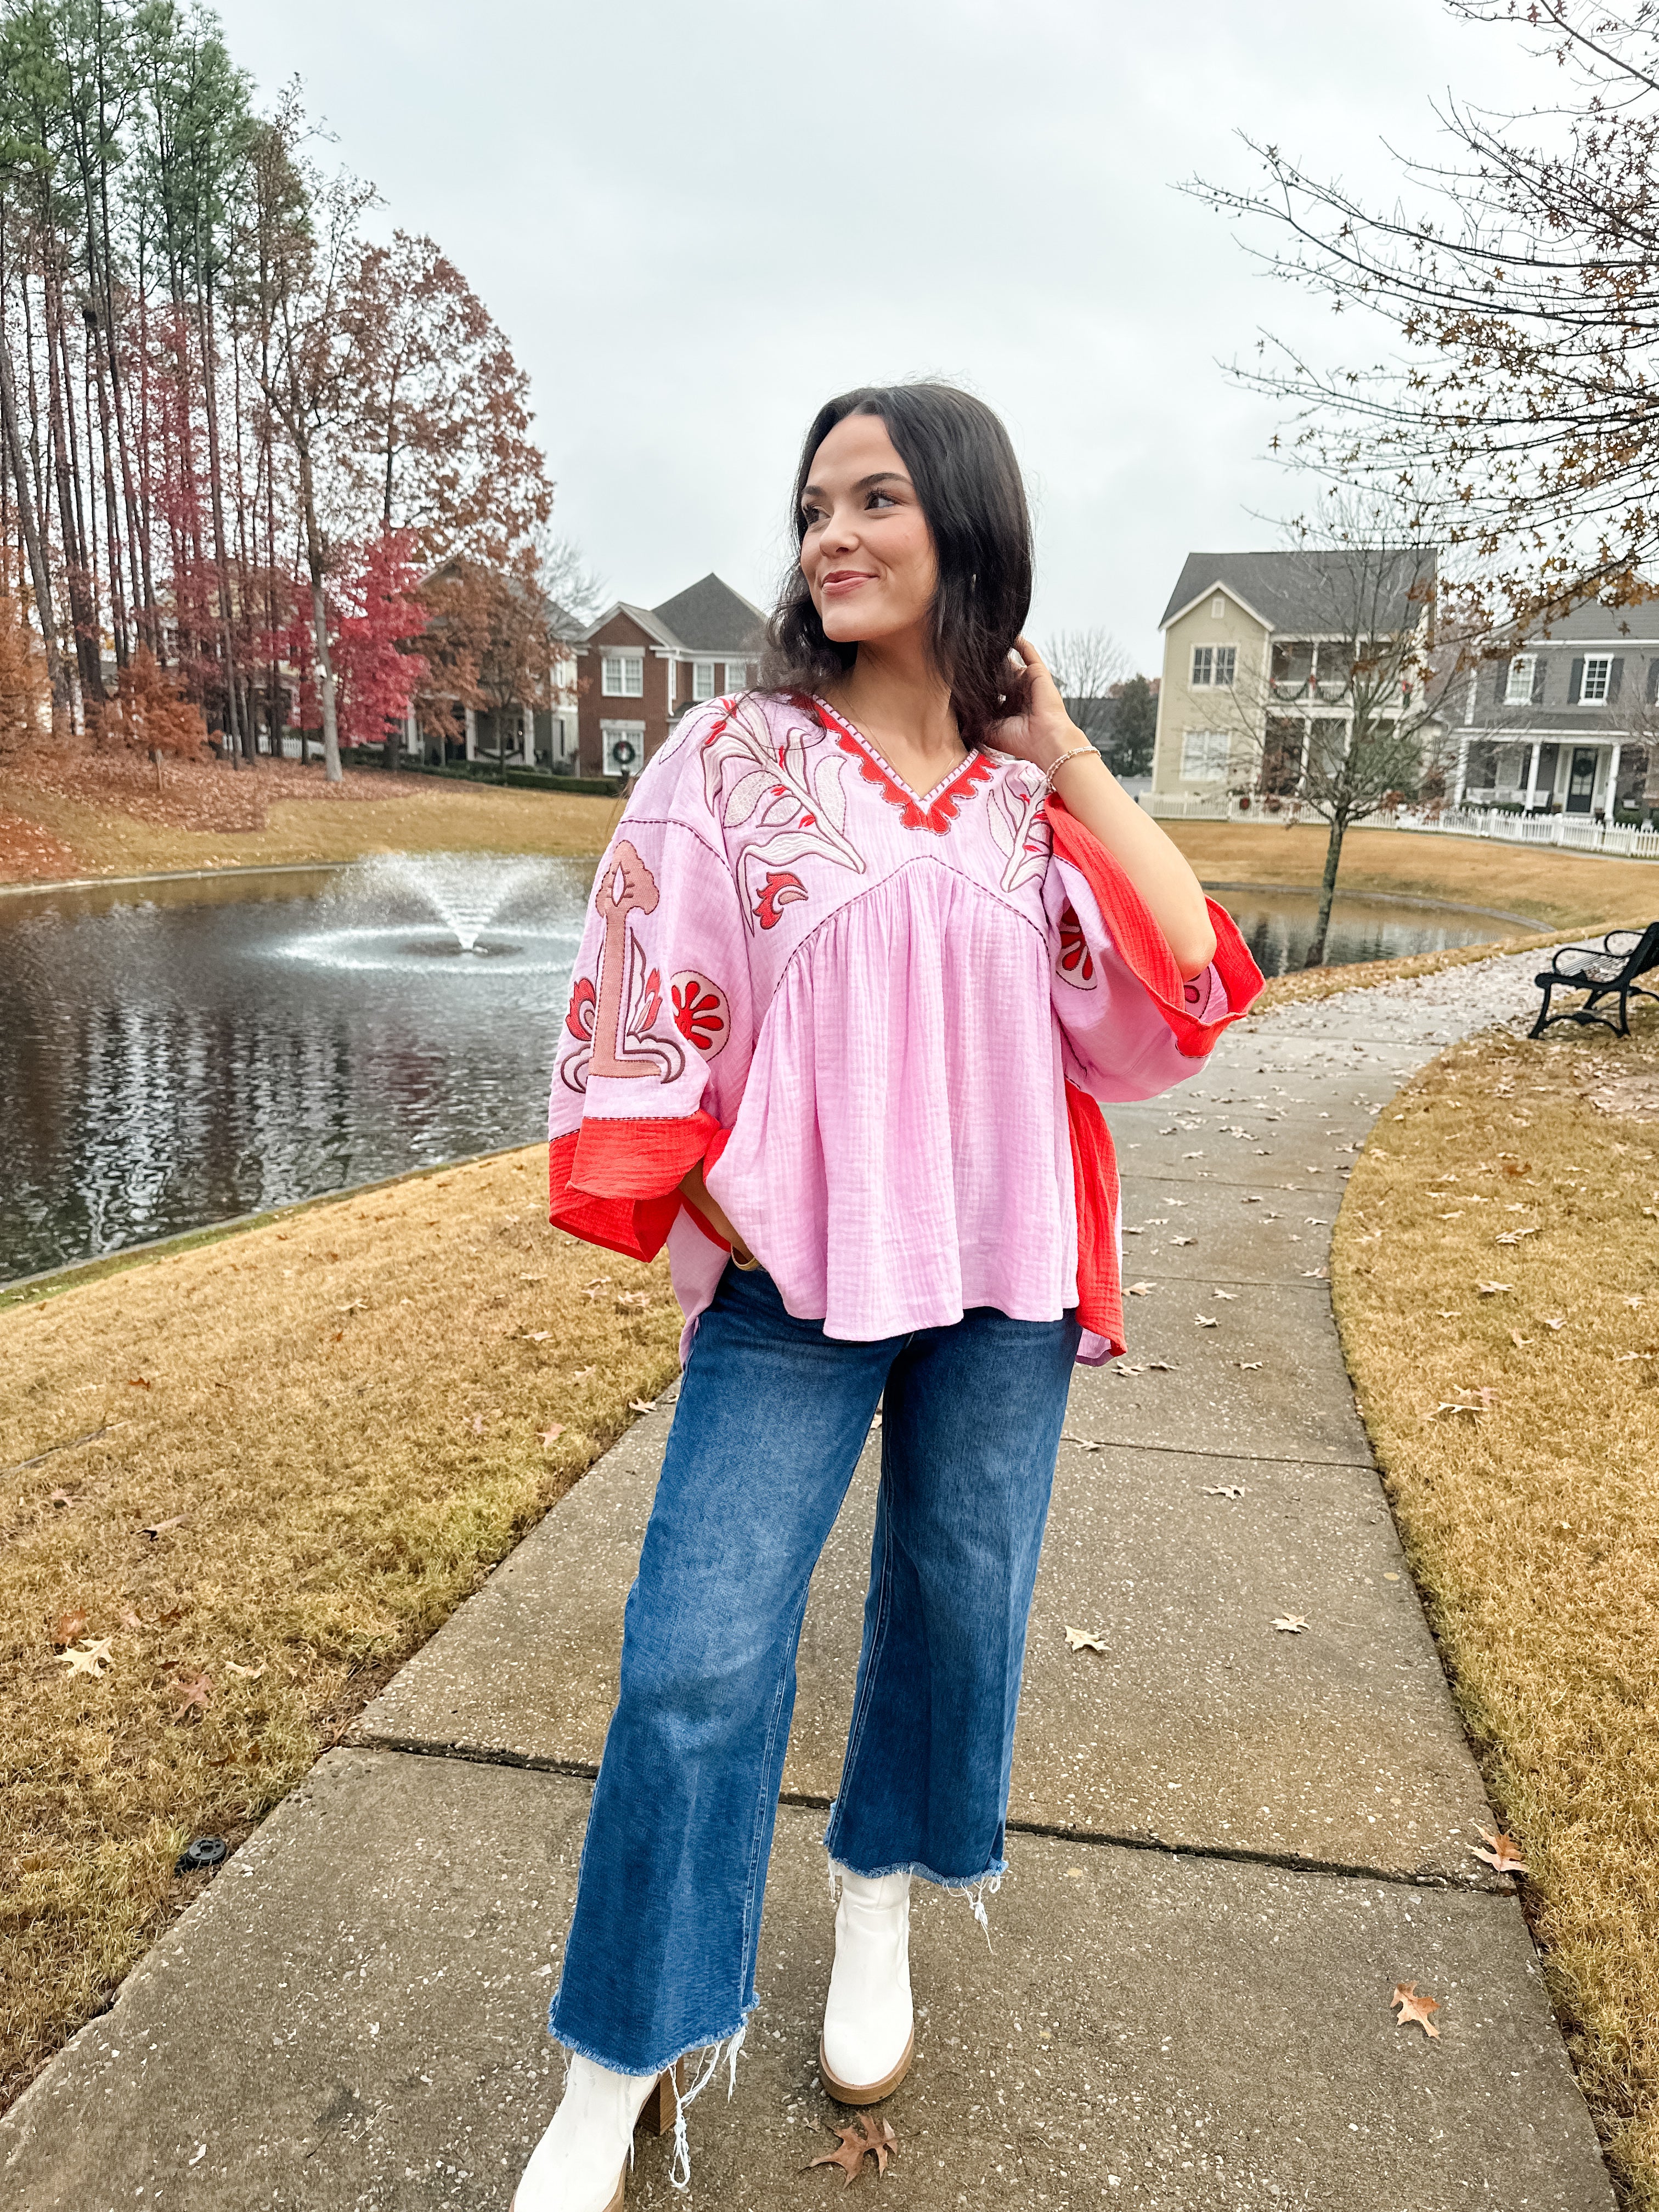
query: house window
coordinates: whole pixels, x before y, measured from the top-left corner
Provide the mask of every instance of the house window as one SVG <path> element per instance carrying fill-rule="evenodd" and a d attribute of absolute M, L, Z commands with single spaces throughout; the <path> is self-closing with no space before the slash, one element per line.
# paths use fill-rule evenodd
<path fill-rule="evenodd" d="M 1583 703 L 1606 702 L 1608 696 L 1612 663 L 1612 655 L 1588 656 L 1584 661 L 1580 697 Z"/>
<path fill-rule="evenodd" d="M 1224 779 L 1228 772 L 1229 739 L 1226 732 L 1188 732 L 1183 736 L 1181 760 L 1182 779 L 1192 781 L 1213 781 Z"/>
<path fill-rule="evenodd" d="M 1212 619 L 1220 619 L 1224 617 L 1225 604 L 1224 595 L 1218 593 L 1212 598 L 1210 612 Z"/>
<path fill-rule="evenodd" d="M 1237 647 L 1231 646 L 1212 647 L 1206 646 L 1193 648 L 1192 688 L 1231 687 L 1235 681 Z"/>
<path fill-rule="evenodd" d="M 746 662 L 728 662 L 725 664 L 726 690 L 729 694 L 736 694 L 746 689 L 748 681 L 748 670 Z"/>
<path fill-rule="evenodd" d="M 643 721 L 600 720 L 603 756 L 603 773 L 608 776 L 637 775 L 645 762 L 645 725 Z"/>
<path fill-rule="evenodd" d="M 644 655 L 642 652 L 606 652 L 602 655 L 602 696 L 641 697 L 643 694 Z"/>
<path fill-rule="evenodd" d="M 1520 654 L 1512 658 L 1509 664 L 1504 697 L 1505 703 L 1515 704 L 1531 703 L 1536 656 L 1533 654 Z"/>
<path fill-rule="evenodd" d="M 715 664 L 712 659 L 694 660 L 692 696 L 694 702 L 700 702 L 711 699 L 716 696 Z"/>

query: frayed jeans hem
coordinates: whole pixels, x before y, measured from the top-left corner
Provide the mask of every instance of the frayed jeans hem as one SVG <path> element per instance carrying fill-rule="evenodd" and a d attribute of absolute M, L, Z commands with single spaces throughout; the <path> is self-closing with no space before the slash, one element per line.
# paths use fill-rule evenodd
<path fill-rule="evenodd" d="M 1000 1857 L 991 1862 L 982 1872 L 967 1875 L 943 1875 L 921 1862 L 897 1862 L 869 1869 L 859 1868 L 836 1857 L 833 1852 L 830 1853 L 833 1870 L 844 1870 L 866 1880 L 873 1881 L 900 1874 L 921 1879 L 947 1891 L 970 1891 L 1000 1881 L 1008 1871 L 1008 1863 Z"/>
<path fill-rule="evenodd" d="M 565 2051 L 611 2071 L 637 2078 L 655 2077 L 678 2066 L 682 2059 L 722 2046 L 745 2030 L 749 2018 L 758 2008 L 758 1998 L 744 2005 L 737 2021 L 678 2047 L 668 2056 L 649 2059 L 642 2063 L 619 2063 L 614 2056 L 581 2040 L 574 2040 L 561 2033 L 554 2022 L 553 2011 L 556 2005 L 556 1996 L 550 2008 L 547 2026 L 549 2034 Z"/>

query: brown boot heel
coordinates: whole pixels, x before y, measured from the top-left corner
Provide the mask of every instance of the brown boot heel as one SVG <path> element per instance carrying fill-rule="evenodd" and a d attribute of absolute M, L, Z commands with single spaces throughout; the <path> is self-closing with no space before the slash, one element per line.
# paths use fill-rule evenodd
<path fill-rule="evenodd" d="M 673 2132 L 677 2110 L 676 2080 L 681 2092 L 684 2088 L 683 2059 L 672 2069 L 665 2070 L 647 2094 L 635 2124 L 636 2129 L 658 2136 Z"/>

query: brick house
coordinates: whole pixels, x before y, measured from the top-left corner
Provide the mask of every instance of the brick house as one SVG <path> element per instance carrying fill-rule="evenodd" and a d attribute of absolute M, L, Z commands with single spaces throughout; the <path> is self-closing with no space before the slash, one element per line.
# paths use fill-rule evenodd
<path fill-rule="evenodd" d="M 619 600 L 578 635 L 574 648 L 577 675 L 580 772 L 588 776 L 635 774 L 659 749 L 678 718 L 690 704 L 744 688 L 755 680 L 767 620 L 760 610 L 712 573 L 652 610 Z"/>

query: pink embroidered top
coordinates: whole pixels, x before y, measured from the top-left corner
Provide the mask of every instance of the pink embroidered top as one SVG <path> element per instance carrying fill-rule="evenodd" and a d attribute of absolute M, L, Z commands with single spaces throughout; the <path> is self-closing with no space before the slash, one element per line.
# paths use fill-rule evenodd
<path fill-rule="evenodd" d="M 1095 1364 L 1123 1349 L 1116 1170 L 1099 1102 L 1152 1096 L 1192 1073 L 1262 980 L 1228 915 L 1211 904 L 1218 950 L 1206 974 L 1183 985 L 1169 948 L 1121 866 L 1016 757 L 984 750 L 926 795 L 902 784 L 872 746 L 821 700 L 754 693 L 692 711 L 644 770 L 598 873 L 555 1066 L 550 1115 L 550 1219 L 583 1239 L 645 1260 L 667 1244 L 688 1346 L 729 1255 L 677 1187 L 693 1165 L 795 1316 L 822 1320 L 830 1337 L 872 1340 L 953 1321 L 977 1304 L 1027 1319 L 1054 1319 L 1075 1305 L 1085 1332 L 1079 1358 Z"/>

